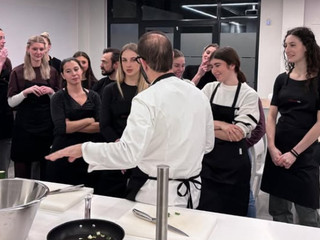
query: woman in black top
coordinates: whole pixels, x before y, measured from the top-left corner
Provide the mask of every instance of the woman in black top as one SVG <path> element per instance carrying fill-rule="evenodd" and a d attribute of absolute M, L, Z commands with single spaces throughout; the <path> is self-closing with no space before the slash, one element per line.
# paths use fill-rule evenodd
<path fill-rule="evenodd" d="M 5 35 L 2 29 L 0 27 L 0 171 L 5 171 L 7 177 L 7 172 L 10 162 L 10 157 L 11 141 L 13 125 L 13 114 L 12 110 L 9 106 L 7 100 L 7 95 L 8 85 L 10 74 L 12 70 L 11 60 L 7 57 L 9 53 L 5 47 L 6 40 L 5 42 Z"/>
<path fill-rule="evenodd" d="M 267 123 L 268 150 L 262 181 L 261 189 L 270 194 L 269 207 L 269 212 L 275 221 L 279 221 L 293 223 L 293 215 L 291 211 L 292 203 L 294 203 L 299 220 L 299 224 L 319 227 L 319 215 L 317 211 L 319 207 L 319 163 L 314 159 L 313 154 L 320 131 L 319 71 L 320 67 L 320 49 L 316 42 L 315 37 L 310 29 L 303 27 L 298 27 L 288 31 L 284 39 L 284 54 L 288 72 L 282 73 L 276 78 Z M 281 115 L 277 123 L 277 116 L 279 112 Z"/>
<path fill-rule="evenodd" d="M 98 81 L 95 76 L 92 69 L 91 64 L 90 58 L 89 57 L 85 52 L 79 51 L 72 56 L 75 58 L 79 61 L 81 65 L 83 70 L 82 81 L 82 86 L 87 89 L 92 89 L 95 83 L 99 82 Z"/>
<path fill-rule="evenodd" d="M 50 107 L 50 98 L 59 87 L 59 79 L 57 71 L 53 68 L 49 66 L 48 62 L 45 58 L 45 40 L 40 36 L 34 36 L 29 39 L 27 45 L 24 63 L 14 68 L 10 76 L 8 92 L 8 102 L 11 107 L 16 107 L 16 114 L 13 132 L 11 152 L 11 158 L 15 164 L 15 177 L 31 178 L 31 168 L 32 162 L 40 162 L 40 178 L 44 178 L 45 163 L 44 156 L 49 153 L 52 142 L 53 134 L 52 136 L 53 125 L 51 120 Z"/>
<path fill-rule="evenodd" d="M 46 56 L 45 56 L 48 61 L 50 66 L 54 67 L 57 71 L 59 74 L 61 65 L 61 60 L 55 57 L 53 57 L 49 55 L 49 51 L 51 50 L 51 46 L 52 46 L 50 38 L 48 32 L 45 32 L 41 33 L 41 35 L 44 39 L 46 43 Z"/>
<path fill-rule="evenodd" d="M 52 147 L 53 152 L 71 145 L 88 141 L 96 141 L 99 137 L 99 114 L 101 101 L 99 95 L 93 91 L 89 90 L 83 88 L 81 82 L 83 72 L 80 62 L 74 58 L 69 58 L 62 61 L 61 67 L 62 71 L 61 75 L 66 82 L 66 87 L 57 92 L 51 99 L 51 112 L 54 125 L 54 139 Z M 84 183 L 86 186 L 95 187 L 95 180 L 92 173 L 87 173 L 88 164 L 82 159 L 72 164 L 66 159 L 62 159 L 55 162 L 48 162 L 47 175 L 46 180 L 51 181 L 70 184 L 77 184 Z"/>
<path fill-rule="evenodd" d="M 212 73 L 211 70 L 212 66 L 210 66 L 209 61 L 210 56 L 219 48 L 219 45 L 214 43 L 215 44 L 210 44 L 205 47 L 202 54 L 202 60 L 200 65 L 190 65 L 186 66 L 183 76 L 184 79 L 189 79 L 200 89 L 202 89 L 207 83 L 211 82 L 216 81 L 216 79 Z"/>
<path fill-rule="evenodd" d="M 137 52 L 137 45 L 133 43 L 130 43 L 123 46 L 120 56 L 120 63 L 118 69 L 116 82 L 110 84 L 105 87 L 103 91 L 100 124 L 101 132 L 106 142 L 114 142 L 119 140 L 126 126 L 128 117 L 130 113 L 132 100 L 134 96 L 146 88 L 147 85 L 140 71 L 140 65 L 136 62 Z M 110 180 L 104 182 L 109 185 L 105 186 L 106 195 L 120 197 L 124 197 L 126 187 L 127 177 L 120 170 L 108 170 L 104 177 Z"/>

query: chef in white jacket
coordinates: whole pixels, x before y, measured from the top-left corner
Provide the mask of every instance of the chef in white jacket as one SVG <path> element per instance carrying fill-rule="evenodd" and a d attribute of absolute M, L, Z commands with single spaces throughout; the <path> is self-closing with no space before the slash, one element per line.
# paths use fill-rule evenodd
<path fill-rule="evenodd" d="M 173 51 L 169 39 L 162 32 L 148 32 L 141 37 L 138 44 L 138 51 L 139 55 L 136 60 L 140 63 L 146 75 L 146 79 L 151 86 L 134 97 L 130 114 L 128 118 L 127 125 L 119 142 L 110 143 L 96 143 L 88 142 L 63 149 L 49 155 L 47 159 L 52 161 L 62 157 L 69 157 L 70 162 L 82 156 L 89 165 L 88 171 L 108 169 L 124 169 L 135 168 L 129 181 L 127 198 L 133 200 L 149 204 L 156 204 L 157 184 L 156 180 L 158 164 L 165 164 L 169 166 L 169 206 L 174 206 L 194 208 L 198 207 L 201 185 L 200 175 L 201 165 L 204 154 L 211 151 L 214 145 L 214 128 L 212 115 L 208 99 L 200 90 L 176 77 L 170 71 L 173 59 Z"/>

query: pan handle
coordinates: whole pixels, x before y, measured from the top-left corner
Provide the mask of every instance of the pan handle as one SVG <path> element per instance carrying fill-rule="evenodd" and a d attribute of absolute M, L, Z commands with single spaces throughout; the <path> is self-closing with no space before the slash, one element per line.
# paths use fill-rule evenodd
<path fill-rule="evenodd" d="M 85 198 L 85 211 L 84 218 L 86 219 L 90 219 L 91 217 L 91 206 L 92 194 L 87 194 Z"/>

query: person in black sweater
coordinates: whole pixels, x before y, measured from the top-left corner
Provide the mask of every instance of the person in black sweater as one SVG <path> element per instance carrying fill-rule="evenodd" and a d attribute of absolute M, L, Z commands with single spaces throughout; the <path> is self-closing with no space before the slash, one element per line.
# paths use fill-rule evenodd
<path fill-rule="evenodd" d="M 5 171 L 5 175 L 7 176 L 7 172 L 10 162 L 10 155 L 11 141 L 13 125 L 13 111 L 9 106 L 7 102 L 7 97 L 8 85 L 10 74 L 12 70 L 12 65 L 10 60 L 8 57 L 8 52 L 5 46 L 6 41 L 5 40 L 5 35 L 2 29 L 0 27 L 0 171 Z"/>
<path fill-rule="evenodd" d="M 39 36 L 42 36 L 44 39 L 46 43 L 46 58 L 48 61 L 50 66 L 54 67 L 57 71 L 58 72 L 60 72 L 61 62 L 61 60 L 55 57 L 53 57 L 49 55 L 49 51 L 51 50 L 51 46 L 52 46 L 49 34 L 48 32 L 44 32 Z"/>
<path fill-rule="evenodd" d="M 200 65 L 188 65 L 185 69 L 183 76 L 184 79 L 189 79 L 200 89 L 202 89 L 207 83 L 211 82 L 216 81 L 216 79 L 212 73 L 211 70 L 212 66 L 210 66 L 209 61 L 209 59 L 212 53 L 216 51 L 219 47 L 219 45 L 214 43 L 215 44 L 210 44 L 204 48 L 202 55 L 202 61 Z"/>
<path fill-rule="evenodd" d="M 83 71 L 82 82 L 82 86 L 87 89 L 91 89 L 98 80 L 96 78 L 94 74 L 91 66 L 91 62 L 90 58 L 87 53 L 86 53 L 82 51 L 78 51 L 72 56 L 75 58 L 79 61 L 82 67 Z"/>
<path fill-rule="evenodd" d="M 103 90 L 107 85 L 115 81 L 118 67 L 119 61 L 120 50 L 113 48 L 107 48 L 103 50 L 103 54 L 101 58 L 101 64 L 100 66 L 101 70 L 101 74 L 106 77 L 100 79 L 97 83 L 96 82 L 92 88 L 92 90 L 96 91 L 100 96 L 102 99 Z"/>
<path fill-rule="evenodd" d="M 56 151 L 65 147 L 78 143 L 82 143 L 88 141 L 98 141 L 100 136 L 99 131 L 99 115 L 101 102 L 99 96 L 96 92 L 83 88 L 81 79 L 83 71 L 80 62 L 74 58 L 69 58 L 62 61 L 62 76 L 66 82 L 66 87 L 57 92 L 51 99 L 51 113 L 54 126 L 54 139 L 52 147 L 52 151 Z M 82 183 L 89 187 L 96 188 L 96 175 L 99 173 L 87 173 L 88 166 L 83 159 L 79 160 L 74 164 L 69 163 L 65 158 L 55 162 L 48 162 L 46 180 L 56 182 L 76 185 Z"/>
<path fill-rule="evenodd" d="M 120 62 L 117 74 L 116 82 L 112 83 L 105 87 L 103 92 L 100 119 L 100 130 L 106 142 L 114 142 L 119 140 L 126 126 L 128 117 L 130 113 L 132 100 L 135 95 L 147 88 L 147 85 L 140 71 L 140 65 L 136 62 L 137 52 L 137 45 L 133 43 L 124 45 L 120 54 Z M 124 171 L 116 170 L 107 170 L 103 177 L 109 181 L 104 181 L 105 187 L 106 195 L 117 197 L 124 197 L 125 195 L 128 173 L 124 174 Z"/>

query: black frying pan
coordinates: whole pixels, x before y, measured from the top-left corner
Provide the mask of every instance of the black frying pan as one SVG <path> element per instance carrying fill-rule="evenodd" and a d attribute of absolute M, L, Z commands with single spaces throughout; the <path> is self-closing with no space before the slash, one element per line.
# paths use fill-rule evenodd
<path fill-rule="evenodd" d="M 104 220 L 96 219 L 79 219 L 81 220 L 70 221 L 62 224 L 54 228 L 49 232 L 47 236 L 47 240 L 78 240 L 82 238 L 83 240 L 87 240 L 89 235 L 94 235 L 98 238 L 92 238 L 95 240 L 102 240 L 100 239 L 109 240 L 123 240 L 125 233 L 122 227 L 112 222 Z M 99 231 L 100 235 L 97 234 Z"/>

